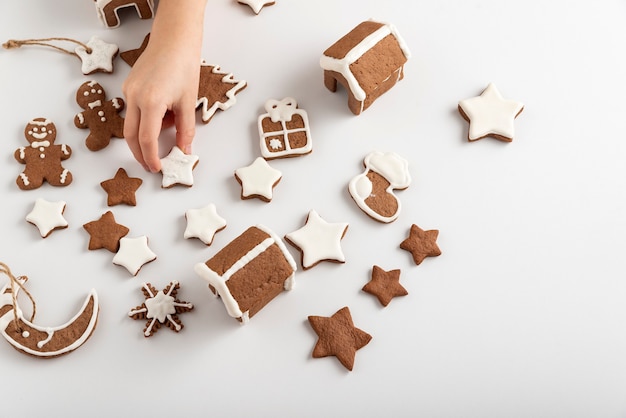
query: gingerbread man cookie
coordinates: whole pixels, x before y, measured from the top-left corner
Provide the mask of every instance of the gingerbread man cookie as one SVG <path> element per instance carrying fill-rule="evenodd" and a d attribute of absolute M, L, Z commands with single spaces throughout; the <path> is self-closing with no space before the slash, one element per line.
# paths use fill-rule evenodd
<path fill-rule="evenodd" d="M 21 190 L 30 190 L 38 188 L 46 181 L 53 186 L 68 186 L 72 181 L 72 173 L 62 166 L 61 161 L 68 159 L 71 155 L 71 148 L 64 144 L 58 145 L 54 144 L 56 137 L 56 128 L 53 122 L 45 118 L 37 118 L 30 121 L 25 127 L 24 134 L 30 146 L 18 148 L 14 154 L 15 159 L 26 166 L 24 170 L 15 181 Z"/>
<path fill-rule="evenodd" d="M 124 108 L 124 101 L 120 98 L 115 98 L 111 100 L 106 100 L 106 93 L 100 84 L 95 81 L 89 81 L 82 84 L 79 88 L 76 94 L 76 100 L 80 107 L 84 110 L 76 115 L 74 119 L 75 126 L 82 129 L 90 129 L 90 133 L 86 139 L 86 147 L 92 151 L 98 151 L 108 146 L 112 137 L 123 138 L 123 133 L 124 119 L 119 114 Z"/>

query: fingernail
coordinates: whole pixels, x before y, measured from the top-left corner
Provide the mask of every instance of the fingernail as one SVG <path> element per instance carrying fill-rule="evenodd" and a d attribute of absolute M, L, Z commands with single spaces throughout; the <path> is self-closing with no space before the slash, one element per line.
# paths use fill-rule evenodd
<path fill-rule="evenodd" d="M 190 154 L 191 152 L 191 145 L 189 144 L 184 147 L 183 152 L 186 154 Z"/>

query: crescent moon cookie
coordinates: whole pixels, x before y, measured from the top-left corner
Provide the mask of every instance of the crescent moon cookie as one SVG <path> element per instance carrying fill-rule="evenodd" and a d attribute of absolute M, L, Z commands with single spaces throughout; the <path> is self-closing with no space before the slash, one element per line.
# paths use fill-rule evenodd
<path fill-rule="evenodd" d="M 45 181 L 54 186 L 68 186 L 73 180 L 71 172 L 62 166 L 62 161 L 67 160 L 72 154 L 71 146 L 64 144 L 55 144 L 57 129 L 53 122 L 45 118 L 36 118 L 28 122 L 24 130 L 25 137 L 30 145 L 15 150 L 14 157 L 18 162 L 25 165 L 23 172 L 17 177 L 16 183 L 21 190 L 32 190 L 40 187 Z"/>
<path fill-rule="evenodd" d="M 475 141 L 490 136 L 505 142 L 512 142 L 514 135 L 514 121 L 519 114 L 523 111 L 524 107 L 522 103 L 512 100 L 504 99 L 493 83 L 490 83 L 484 91 L 478 96 L 463 100 L 458 103 L 458 109 L 463 118 L 469 122 L 468 141 Z"/>
<path fill-rule="evenodd" d="M 0 292 L 0 333 L 14 348 L 23 353 L 39 358 L 54 358 L 71 352 L 83 345 L 93 333 L 97 323 L 99 308 L 97 293 L 93 289 L 88 295 L 78 313 L 64 324 L 54 327 L 45 327 L 36 325 L 24 318 L 21 309 L 13 304 L 17 302 L 17 294 L 25 281 L 25 277 L 15 278 L 20 284 L 15 289 L 15 299 L 9 282 Z"/>
<path fill-rule="evenodd" d="M 312 142 L 307 113 L 303 110 L 298 108 L 297 101 L 289 96 L 279 101 L 274 99 L 268 100 L 265 104 L 266 113 L 258 117 L 258 126 L 260 137 L 260 146 L 262 156 L 267 159 L 281 158 L 298 156 L 307 154 L 312 151 Z"/>
<path fill-rule="evenodd" d="M 339 263 L 344 263 L 345 259 L 340 242 L 343 238 L 348 228 L 348 223 L 330 223 L 321 218 L 315 210 L 311 210 L 308 215 L 304 226 L 297 230 L 287 234 L 285 240 L 298 249 L 301 253 L 301 261 L 302 267 L 306 270 L 313 267 L 323 261 L 329 261 Z"/>
<path fill-rule="evenodd" d="M 142 304 L 131 310 L 128 314 L 132 319 L 147 319 L 146 325 L 144 329 L 144 336 L 149 337 L 158 331 L 162 324 L 164 324 L 173 331 L 178 332 L 184 328 L 184 326 L 178 317 L 178 314 L 191 311 L 193 308 L 193 304 L 178 300 L 177 295 L 180 286 L 177 281 L 172 281 L 162 290 L 157 291 L 155 287 L 149 283 L 144 283 L 141 289 L 146 299 Z"/>
<path fill-rule="evenodd" d="M 38 229 L 42 238 L 48 237 L 54 230 L 68 228 L 68 223 L 63 215 L 66 205 L 66 201 L 48 201 L 42 198 L 38 198 L 35 202 L 32 210 L 26 215 L 26 221 L 36 226 Z"/>
<path fill-rule="evenodd" d="M 258 198 L 265 202 L 270 202 L 273 196 L 273 189 L 280 181 L 282 177 L 282 172 L 271 167 L 264 158 L 258 157 L 251 165 L 235 170 L 235 177 L 242 188 L 241 199 L 247 199 Z"/>
<path fill-rule="evenodd" d="M 365 157 L 363 163 L 365 169 L 363 173 L 358 175 L 351 180 L 348 186 L 349 193 L 360 209 L 372 218 L 380 222 L 387 223 L 393 222 L 399 215 L 401 208 L 400 200 L 394 195 L 393 190 L 404 190 L 411 184 L 411 178 L 408 168 L 408 162 L 403 158 L 392 152 L 384 152 L 373 151 Z"/>

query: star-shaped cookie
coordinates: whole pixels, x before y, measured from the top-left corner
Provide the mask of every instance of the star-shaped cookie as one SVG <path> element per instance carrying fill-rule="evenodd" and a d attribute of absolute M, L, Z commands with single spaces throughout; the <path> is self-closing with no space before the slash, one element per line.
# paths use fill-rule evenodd
<path fill-rule="evenodd" d="M 63 216 L 64 211 L 66 206 L 66 202 L 60 201 L 51 202 L 41 198 L 36 199 L 36 200 L 32 210 L 26 216 L 26 221 L 36 226 L 38 229 L 43 239 L 49 236 L 51 232 L 57 229 L 62 229 L 67 227 L 68 223 Z"/>
<path fill-rule="evenodd" d="M 74 51 L 82 62 L 81 71 L 86 75 L 87 75 L 97 72 L 113 73 L 113 61 L 119 51 L 118 45 L 107 43 L 93 35 L 86 44 L 86 48 L 82 46 L 76 47 Z"/>
<path fill-rule="evenodd" d="M 378 266 L 374 265 L 372 271 L 371 280 L 361 289 L 364 291 L 377 297 L 380 302 L 383 306 L 387 306 L 394 297 L 407 295 L 408 293 L 404 287 L 400 283 L 400 275 L 401 271 L 398 269 L 387 271 L 384 270 Z"/>
<path fill-rule="evenodd" d="M 310 268 L 322 261 L 329 261 L 341 263 L 345 263 L 345 257 L 342 250 L 340 242 L 346 232 L 348 227 L 348 223 L 330 223 L 321 218 L 315 210 L 310 210 L 304 226 L 297 230 L 286 235 L 285 239 L 302 253 L 301 262 L 302 266 L 305 270 Z"/>
<path fill-rule="evenodd" d="M 514 120 L 522 111 L 524 107 L 522 103 L 512 100 L 504 99 L 499 92 L 494 84 L 490 83 L 484 91 L 478 96 L 460 101 L 458 104 L 459 113 L 469 122 L 468 141 L 475 141 L 488 136 L 507 142 L 512 142 L 514 135 Z"/>
<path fill-rule="evenodd" d="M 140 56 L 144 51 L 148 45 L 150 34 L 148 33 L 145 37 L 141 45 L 137 49 L 129 50 L 119 53 L 122 60 L 132 67 Z"/>
<path fill-rule="evenodd" d="M 251 165 L 235 170 L 235 177 L 242 187 L 241 198 L 244 199 L 258 198 L 268 203 L 273 198 L 273 188 L 278 184 L 282 177 L 282 172 L 271 167 L 264 158 L 258 157 Z"/>
<path fill-rule="evenodd" d="M 83 228 L 87 231 L 90 236 L 88 247 L 89 250 L 95 250 L 103 248 L 115 253 L 118 251 L 120 239 L 128 234 L 129 228 L 117 223 L 113 214 L 111 211 L 106 211 L 98 220 L 89 222 L 83 225 Z"/>
<path fill-rule="evenodd" d="M 193 176 L 192 172 L 200 158 L 196 155 L 186 155 L 181 149 L 176 146 L 174 146 L 168 155 L 161 159 L 162 184 L 162 188 L 169 188 L 177 184 L 189 187 L 193 186 Z"/>
<path fill-rule="evenodd" d="M 263 7 L 268 6 L 274 5 L 276 1 L 272 0 L 236 0 L 241 4 L 248 5 L 254 12 L 254 13 L 258 15 Z"/>
<path fill-rule="evenodd" d="M 119 265 L 124 267 L 134 276 L 136 276 L 143 265 L 156 259 L 156 254 L 148 247 L 148 239 L 145 235 L 133 238 L 124 237 L 119 240 L 119 249 L 112 260 L 113 264 Z"/>
<path fill-rule="evenodd" d="M 107 206 L 112 206 L 120 204 L 124 204 L 132 206 L 136 206 L 136 192 L 143 182 L 140 178 L 129 177 L 127 173 L 123 168 L 119 168 L 113 178 L 100 183 L 101 187 L 105 190 L 108 196 L 107 201 Z"/>
<path fill-rule="evenodd" d="M 202 120 L 204 124 L 208 123 L 218 109 L 223 111 L 228 109 L 236 103 L 236 99 L 235 95 L 247 86 L 247 82 L 242 80 L 235 80 L 233 75 L 221 71 L 219 66 L 215 65 L 210 65 L 203 62 L 200 69 L 200 76 L 198 96 L 196 108 L 202 108 Z"/>
<path fill-rule="evenodd" d="M 431 230 L 425 231 L 413 223 L 410 229 L 409 237 L 400 243 L 400 248 L 410 252 L 416 265 L 418 265 L 427 257 L 438 256 L 442 254 L 436 242 L 439 231 L 437 230 Z"/>
<path fill-rule="evenodd" d="M 318 340 L 311 355 L 315 358 L 319 358 L 329 356 L 335 356 L 341 363 L 345 367 L 349 370 L 353 370 L 356 351 L 368 344 L 372 337 L 367 333 L 355 327 L 348 307 L 344 307 L 330 317 L 314 316 L 308 316 L 308 321 L 318 336 Z"/>
<path fill-rule="evenodd" d="M 184 239 L 194 238 L 198 238 L 207 245 L 211 245 L 215 234 L 226 227 L 226 223 L 225 219 L 218 215 L 215 205 L 211 203 L 203 208 L 186 210 L 185 217 L 187 222 L 187 226 L 184 232 Z"/>

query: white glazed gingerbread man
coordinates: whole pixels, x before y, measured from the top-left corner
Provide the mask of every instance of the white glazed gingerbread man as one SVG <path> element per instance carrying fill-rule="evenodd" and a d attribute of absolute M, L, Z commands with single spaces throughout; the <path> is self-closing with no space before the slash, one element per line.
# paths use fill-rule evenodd
<path fill-rule="evenodd" d="M 26 147 L 20 147 L 15 151 L 14 156 L 17 161 L 27 166 L 15 181 L 21 190 L 30 190 L 38 188 L 46 181 L 53 186 L 68 186 L 72 181 L 72 174 L 62 166 L 61 161 L 68 159 L 71 155 L 71 148 L 66 144 L 55 145 L 56 133 L 56 127 L 50 120 L 43 118 L 36 118 L 28 123 L 24 131 L 25 136 L 30 145 Z"/>
<path fill-rule="evenodd" d="M 124 120 L 118 113 L 124 109 L 124 101 L 120 98 L 116 98 L 106 101 L 106 94 L 102 86 L 98 83 L 94 81 L 89 81 L 82 84 L 79 88 L 76 95 L 76 100 L 80 107 L 84 110 L 76 115 L 74 119 L 75 126 L 82 129 L 90 128 L 90 133 L 86 139 L 86 147 L 92 151 L 98 151 L 108 146 L 112 137 L 123 138 L 123 132 Z"/>

